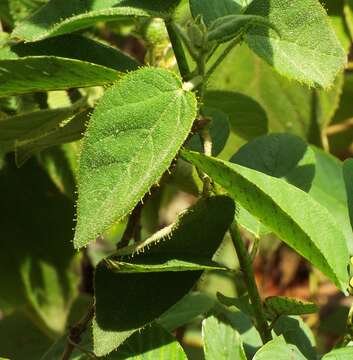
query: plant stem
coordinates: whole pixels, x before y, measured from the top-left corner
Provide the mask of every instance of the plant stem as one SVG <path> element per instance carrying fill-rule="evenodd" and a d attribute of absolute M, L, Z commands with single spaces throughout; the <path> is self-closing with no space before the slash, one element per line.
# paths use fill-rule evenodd
<path fill-rule="evenodd" d="M 208 127 L 201 129 L 199 134 L 201 138 L 203 144 L 204 154 L 208 156 L 212 156 L 212 145 L 213 147 L 212 139 L 209 132 Z M 203 184 L 203 196 L 205 197 L 209 196 L 212 190 L 212 182 L 210 177 L 206 174 L 205 173 L 201 173 Z"/>
<path fill-rule="evenodd" d="M 182 43 L 175 29 L 173 22 L 169 20 L 165 22 L 166 26 L 166 27 L 169 37 L 175 56 L 179 69 L 181 76 L 184 81 L 186 80 L 190 72 L 189 66 L 187 61 Z"/>
<path fill-rule="evenodd" d="M 240 265 L 244 278 L 247 288 L 248 293 L 254 312 L 254 316 L 255 326 L 259 333 L 264 344 L 272 339 L 271 331 L 265 317 L 262 304 L 256 283 L 251 259 L 246 249 L 243 241 L 240 235 L 237 223 L 234 220 L 229 230 L 234 246 L 236 250 Z"/>
<path fill-rule="evenodd" d="M 94 306 L 92 305 L 89 309 L 88 311 L 80 321 L 70 328 L 70 332 L 68 336 L 68 341 L 65 349 L 63 354 L 61 358 L 61 360 L 69 360 L 76 346 L 76 344 L 79 344 L 81 340 L 81 336 L 85 331 L 86 330 L 89 323 L 93 318 L 94 314 Z"/>

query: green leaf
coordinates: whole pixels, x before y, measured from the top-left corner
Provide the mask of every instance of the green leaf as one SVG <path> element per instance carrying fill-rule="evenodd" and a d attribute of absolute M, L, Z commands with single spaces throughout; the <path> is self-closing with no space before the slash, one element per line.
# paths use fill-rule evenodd
<path fill-rule="evenodd" d="M 0 204 L 0 212 L 5 215 L 0 218 L 0 225 L 2 233 L 2 240 L 0 244 L 0 272 L 8 275 L 0 277 L 0 286 L 2 290 L 0 297 L 0 306 L 3 310 L 26 305 L 31 308 L 34 315 L 49 328 L 51 332 L 57 333 L 63 331 L 72 299 L 76 297 L 79 281 L 76 266 L 77 257 L 71 245 L 73 220 L 73 203 L 58 191 L 41 168 L 32 161 L 19 170 L 11 163 L 5 164 L 0 173 L 0 190 L 2 197 Z M 36 204 L 35 212 L 32 204 Z"/>
<path fill-rule="evenodd" d="M 300 316 L 281 316 L 278 320 L 274 322 L 273 329 L 278 336 L 282 334 L 288 344 L 295 345 L 305 357 L 306 359 L 311 360 L 317 360 L 316 346 L 315 342 L 315 338 L 309 326 L 304 322 Z"/>
<path fill-rule="evenodd" d="M 162 257 L 150 257 L 135 261 L 133 259 L 129 262 L 124 262 L 120 260 L 114 260 L 114 257 L 105 260 L 109 269 L 113 272 L 118 273 L 125 273 L 129 274 L 140 273 L 173 272 L 188 271 L 221 270 L 227 270 L 226 268 L 212 261 L 201 259 L 199 260 L 194 258 L 190 260 L 180 259 L 166 259 Z"/>
<path fill-rule="evenodd" d="M 8 117 L 0 122 L 0 146 L 5 149 L 14 150 L 16 140 L 29 140 L 34 139 L 40 136 L 44 136 L 48 133 L 59 127 L 62 122 L 74 115 L 76 111 L 78 111 L 82 103 L 77 103 L 77 104 L 69 107 L 36 111 L 10 117 Z"/>
<path fill-rule="evenodd" d="M 318 131 L 331 122 L 333 116 L 338 107 L 342 88 L 342 76 L 338 77 L 332 87 L 327 91 L 315 89 L 311 89 L 304 85 L 281 76 L 272 68 L 244 45 L 240 45 L 230 53 L 211 77 L 210 84 L 211 89 L 237 92 L 250 97 L 262 107 L 268 119 L 268 126 L 271 132 L 285 132 L 294 134 L 307 139 L 316 139 Z M 351 109 L 350 103 L 347 95 L 347 109 Z"/>
<path fill-rule="evenodd" d="M 172 73 L 163 69 L 145 68 L 129 74 L 107 91 L 95 109 L 83 142 L 78 179 L 79 198 L 78 203 L 78 219 L 74 243 L 76 248 L 82 247 L 93 240 L 115 222 L 119 220 L 131 211 L 153 184 L 157 182 L 163 173 L 169 166 L 190 131 L 196 115 L 196 100 L 193 93 L 183 90 L 181 81 Z"/>
<path fill-rule="evenodd" d="M 289 360 L 287 359 L 296 360 L 307 360 L 304 356 L 298 349 L 295 345 L 287 344 L 283 337 L 284 336 L 279 336 L 265 344 L 254 356 L 253 360 L 269 360 L 275 358 L 278 360 Z"/>
<path fill-rule="evenodd" d="M 233 306 L 240 310 L 245 314 L 251 317 L 255 316 L 254 315 L 252 305 L 250 304 L 249 297 L 246 295 L 234 298 L 232 297 L 228 297 L 220 293 L 217 293 L 217 297 L 221 304 L 225 305 L 225 306 L 229 307 Z"/>
<path fill-rule="evenodd" d="M 202 273 L 201 271 L 142 273 L 129 274 L 123 273 L 116 273 L 109 270 L 103 261 L 98 265 L 95 275 L 96 315 L 93 328 L 95 353 L 100 356 L 107 354 L 118 346 L 135 331 L 142 328 L 159 317 L 181 299 L 191 289 Z M 133 261 L 144 260 L 155 254 L 164 255 L 166 259 L 179 259 L 186 256 L 195 257 L 201 257 L 210 260 L 220 244 L 226 231 L 234 216 L 234 204 L 232 200 L 223 196 L 201 200 L 181 216 L 173 226 L 171 231 L 145 246 L 145 252 L 133 256 Z M 120 289 L 118 298 L 112 289 Z M 143 312 L 141 312 L 141 299 L 143 299 Z M 222 207 L 222 214 L 218 211 Z"/>
<path fill-rule="evenodd" d="M 193 17 L 196 18 L 197 16 L 202 15 L 204 22 L 208 26 L 216 19 L 227 15 L 234 14 L 240 14 L 243 10 L 244 6 L 247 4 L 248 0 L 210 0 L 206 1 L 202 0 L 190 0 L 190 7 Z"/>
<path fill-rule="evenodd" d="M 254 0 L 247 9 L 246 13 L 265 17 L 276 26 L 281 35 L 279 37 L 276 31 L 260 27 L 251 29 L 245 36 L 246 41 L 251 49 L 271 65 L 280 73 L 286 76 L 308 84 L 328 88 L 333 84 L 337 74 L 344 66 L 346 62 L 346 55 L 333 30 L 328 23 L 325 12 L 317 0 L 297 0 L 294 5 L 291 0 L 270 0 L 265 3 L 261 0 Z"/>
<path fill-rule="evenodd" d="M 108 84 L 113 82 L 119 79 L 120 74 L 112 69 L 82 61 L 48 56 L 35 56 L 6 60 L 0 60 L 0 78 L 1 84 L 0 93 L 0 97 L 23 94 L 30 92 L 39 91 L 61 90 L 78 87 L 85 87 Z"/>
<path fill-rule="evenodd" d="M 313 313 L 318 312 L 319 308 L 313 303 L 303 301 L 291 298 L 280 296 L 272 296 L 266 298 L 264 302 L 265 311 L 267 316 L 272 320 L 273 320 L 283 315 L 298 315 L 309 314 Z"/>
<path fill-rule="evenodd" d="M 273 24 L 268 21 L 265 17 L 254 15 L 238 14 L 240 15 L 229 15 L 221 17 L 215 20 L 211 25 L 208 33 L 207 38 L 209 42 L 214 41 L 219 43 L 223 43 L 228 41 L 238 36 L 243 36 L 247 32 L 253 27 L 271 28 L 277 32 L 280 37 L 279 32 Z"/>
<path fill-rule="evenodd" d="M 220 315 L 217 317 L 213 316 L 209 317 L 202 322 L 202 333 L 204 345 L 205 359 L 210 360 L 218 359 L 221 360 L 231 360 L 235 359 L 242 360 L 246 360 L 247 358 L 244 351 L 242 342 L 239 334 L 231 325 L 224 321 Z"/>
<path fill-rule="evenodd" d="M 347 347 L 343 348 L 335 349 L 330 352 L 324 356 L 323 356 L 322 360 L 351 360 L 353 356 L 353 346 L 349 347 Z"/>
<path fill-rule="evenodd" d="M 83 2 L 80 0 L 72 0 L 68 3 L 64 3 L 60 0 L 51 0 L 48 4 L 43 7 L 37 12 L 17 26 L 13 33 L 13 37 L 19 38 L 28 41 L 36 41 L 51 37 L 73 32 L 93 25 L 99 21 L 113 21 L 125 16 L 153 16 L 166 18 L 170 16 L 169 12 L 177 5 L 180 0 L 158 0 L 141 2 L 137 0 L 94 0 L 87 2 Z"/>
<path fill-rule="evenodd" d="M 347 202 L 349 213 L 351 225 L 353 229 L 353 159 L 349 159 L 344 162 L 343 168 L 343 172 L 346 189 L 347 195 Z"/>
<path fill-rule="evenodd" d="M 51 121 L 51 126 L 46 128 L 46 131 L 39 131 L 34 134 L 34 132 L 16 140 L 15 144 L 16 160 L 17 166 L 22 166 L 29 158 L 45 149 L 56 145 L 73 142 L 82 138 L 90 115 L 91 109 L 84 110 L 77 113 L 73 116 L 65 121 L 57 123 Z"/>
<path fill-rule="evenodd" d="M 41 356 L 51 344 L 52 340 L 46 335 L 28 318 L 21 312 L 18 311 L 4 317 L 0 321 L 0 354 L 9 358 L 18 360 L 39 359 Z"/>
<path fill-rule="evenodd" d="M 230 130 L 228 118 L 226 114 L 216 109 L 210 108 L 203 108 L 203 115 L 212 120 L 209 126 L 209 132 L 212 139 L 212 155 L 217 156 L 223 149 L 229 137 Z M 199 134 L 195 134 L 187 143 L 187 148 L 191 150 L 196 151 L 203 152 L 203 146 Z"/>
<path fill-rule="evenodd" d="M 93 40 L 86 37 L 75 34 L 69 34 L 32 43 L 20 43 L 11 47 L 11 52 L 19 57 L 34 56 L 53 56 L 79 60 L 104 66 L 122 72 L 136 70 L 140 66 L 138 62 L 118 49 Z"/>
<path fill-rule="evenodd" d="M 109 360 L 147 360 L 151 359 L 156 360 L 172 359 L 179 360 L 188 360 L 181 345 L 176 341 L 174 337 L 161 327 L 155 324 L 147 327 L 141 332 L 137 332 L 132 336 L 115 352 L 109 355 L 106 359 Z"/>
<path fill-rule="evenodd" d="M 309 195 L 284 181 L 241 166 L 192 152 L 182 151 L 182 156 L 205 172 L 228 191 L 231 197 L 257 218 L 290 246 L 309 261 L 326 275 L 342 290 L 346 290 L 348 276 L 346 269 L 348 262 L 348 252 L 345 238 L 332 215 Z"/>
<path fill-rule="evenodd" d="M 325 207 L 334 217 L 345 237 L 350 254 L 353 254 L 353 235 L 350 223 L 347 205 L 347 197 L 343 175 L 342 162 L 335 157 L 319 149 L 312 147 L 311 149 L 314 151 L 316 159 L 315 164 L 315 174 L 309 194 L 319 203 Z"/>
<path fill-rule="evenodd" d="M 215 306 L 216 301 L 208 295 L 204 293 L 196 292 L 191 292 L 184 297 L 177 303 L 171 307 L 168 311 L 161 315 L 156 321 L 160 325 L 164 328 L 169 331 L 173 331 L 179 327 L 184 325 L 193 320 L 200 315 L 206 313 Z"/>
<path fill-rule="evenodd" d="M 9 9 L 12 17 L 15 21 L 16 23 L 23 20 L 24 19 L 33 13 L 37 10 L 42 6 L 48 2 L 48 0 L 8 0 L 9 4 Z"/>
<path fill-rule="evenodd" d="M 249 97 L 238 93 L 225 91 L 210 91 L 206 93 L 204 101 L 207 107 L 212 107 L 224 113 L 228 116 L 232 131 L 244 139 L 248 140 L 264 134 L 268 132 L 267 118 L 266 114 L 259 104 Z"/>

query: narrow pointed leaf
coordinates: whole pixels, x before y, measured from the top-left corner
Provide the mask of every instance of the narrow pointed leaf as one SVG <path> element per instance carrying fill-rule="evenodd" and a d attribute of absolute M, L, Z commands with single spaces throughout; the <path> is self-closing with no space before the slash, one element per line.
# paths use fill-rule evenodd
<path fill-rule="evenodd" d="M 261 0 L 255 0 L 247 7 L 246 13 L 265 17 L 276 26 L 281 35 L 273 30 L 260 27 L 254 28 L 248 32 L 245 38 L 250 48 L 282 74 L 286 76 L 308 84 L 327 88 L 332 85 L 337 74 L 344 66 L 346 62 L 346 56 L 344 51 L 328 21 L 325 11 L 317 0 L 298 0 L 294 2 L 290 0 L 270 0 L 265 2 Z"/>
<path fill-rule="evenodd" d="M 82 61 L 71 59 L 61 58 L 49 56 L 36 56 L 32 57 L 27 57 L 16 59 L 0 60 L 0 97 L 23 94 L 33 92 L 56 90 L 63 90 L 78 87 L 87 87 L 107 84 L 112 83 L 120 78 L 120 73 L 112 69 Z"/>
<path fill-rule="evenodd" d="M 155 0 L 151 1 L 129 0 L 95 0 L 82 2 L 81 0 L 70 0 L 70 2 L 64 2 L 61 0 L 51 0 L 48 4 L 43 7 L 16 27 L 13 33 L 13 37 L 19 38 L 28 41 L 36 41 L 51 37 L 73 32 L 93 25 L 99 21 L 112 21 L 120 18 L 123 16 L 148 16 L 167 17 L 172 9 L 178 4 L 179 0 Z"/>
<path fill-rule="evenodd" d="M 104 260 L 97 267 L 95 275 L 96 315 L 93 327 L 95 353 L 100 356 L 105 355 L 120 345 L 133 333 L 155 320 L 179 301 L 189 292 L 201 275 L 203 271 L 179 271 L 139 273 L 121 273 L 109 270 Z M 157 255 L 166 259 L 181 259 L 187 257 L 201 256 L 210 261 L 222 241 L 225 233 L 234 216 L 234 203 L 230 198 L 223 196 L 218 196 L 201 200 L 197 204 L 181 215 L 173 226 L 172 231 L 145 247 L 144 251 L 131 257 L 131 262 L 146 261 L 152 257 Z M 119 296 L 115 292 L 110 289 L 119 289 Z M 141 311 L 141 299 L 143 299 L 143 311 Z M 126 255 L 123 259 L 130 259 Z M 221 207 L 222 212 L 218 212 Z"/>
<path fill-rule="evenodd" d="M 192 93 L 183 90 L 181 80 L 171 72 L 161 69 L 145 68 L 129 74 L 107 91 L 93 113 L 83 144 L 78 177 L 79 198 L 78 203 L 78 220 L 74 243 L 76 247 L 81 247 L 93 240 L 115 222 L 128 214 L 169 166 L 188 134 L 196 115 L 196 99 Z"/>
<path fill-rule="evenodd" d="M 228 191 L 231 196 L 247 210 L 281 238 L 285 242 L 319 269 L 335 283 L 341 290 L 346 290 L 348 279 L 346 268 L 349 258 L 345 237 L 332 216 L 328 210 L 315 201 L 311 196 L 284 181 L 241 166 L 195 153 L 183 151 L 182 156 L 205 172 Z"/>

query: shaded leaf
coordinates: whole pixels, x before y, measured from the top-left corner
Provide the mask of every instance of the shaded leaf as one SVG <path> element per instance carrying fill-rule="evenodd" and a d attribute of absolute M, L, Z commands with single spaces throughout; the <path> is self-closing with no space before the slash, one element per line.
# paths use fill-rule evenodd
<path fill-rule="evenodd" d="M 226 322 L 223 322 L 221 316 L 216 317 L 212 316 L 202 321 L 202 333 L 204 345 L 205 359 L 210 360 L 218 359 L 221 360 L 234 360 L 232 359 L 246 360 L 247 358 L 244 351 L 240 335 L 231 325 Z"/>
<path fill-rule="evenodd" d="M 244 139 L 248 140 L 264 134 L 268 132 L 268 122 L 266 114 L 259 104 L 249 97 L 239 93 L 224 91 L 218 91 L 209 91 L 206 93 L 204 101 L 206 106 L 214 108 L 224 113 L 228 116 L 232 131 Z"/>
<path fill-rule="evenodd" d="M 346 55 L 333 30 L 327 21 L 326 13 L 317 0 L 298 0 L 294 3 L 290 0 L 270 0 L 265 3 L 261 0 L 254 0 L 247 9 L 245 13 L 266 17 L 280 31 L 280 37 L 276 31 L 259 27 L 251 29 L 245 36 L 246 41 L 251 49 L 276 69 L 281 74 L 308 84 L 327 88 L 332 85 L 337 74 L 344 66 L 346 62 Z"/>
<path fill-rule="evenodd" d="M 202 0 L 190 0 L 190 7 L 193 17 L 195 18 L 200 15 L 202 16 L 205 23 L 208 27 L 215 19 L 228 15 L 233 14 L 240 14 L 247 2 L 247 0 L 210 0 L 206 1 Z"/>
<path fill-rule="evenodd" d="M 92 115 L 83 143 L 78 178 L 79 197 L 78 202 L 78 218 L 74 242 L 76 248 L 82 247 L 93 240 L 115 222 L 128 214 L 141 199 L 153 184 L 157 182 L 163 173 L 170 165 L 177 152 L 187 137 L 196 116 L 196 100 L 194 94 L 183 90 L 181 81 L 172 73 L 163 69 L 145 68 L 129 74 L 106 92 Z"/>
<path fill-rule="evenodd" d="M 0 321 L 0 352 L 1 356 L 5 356 L 11 359 L 22 360 L 35 359 L 39 359 L 41 356 L 52 343 L 51 339 L 39 329 L 35 326 L 33 322 L 22 313 L 18 311 L 4 317 Z"/>
<path fill-rule="evenodd" d="M 64 3 L 60 0 L 51 0 L 48 4 L 43 7 L 37 12 L 17 26 L 13 32 L 13 36 L 27 41 L 37 41 L 45 38 L 73 32 L 93 25 L 99 21 L 111 21 L 119 19 L 122 16 L 145 16 L 168 17 L 171 10 L 177 5 L 180 0 L 163 0 L 145 1 L 142 3 L 138 0 L 94 0 L 87 2 L 83 2 L 79 0 L 72 0 L 68 3 Z"/>
<path fill-rule="evenodd" d="M 53 332 L 59 332 L 63 331 L 72 299 L 76 297 L 78 282 L 78 274 L 74 271 L 77 258 L 70 242 L 72 238 L 73 214 L 73 203 L 65 196 L 59 193 L 42 169 L 32 161 L 20 169 L 16 169 L 13 164 L 6 164 L 0 174 L 0 190 L 2 197 L 0 204 L 2 237 L 0 244 L 0 272 L 8 275 L 0 277 L 1 292 L 0 299 L 0 307 L 4 309 L 26 305 L 31 307 L 37 317 Z M 32 204 L 37 204 L 34 212 Z"/>
<path fill-rule="evenodd" d="M 284 181 L 241 166 L 192 152 L 182 151 L 182 156 L 204 171 L 228 191 L 233 198 L 290 246 L 319 269 L 335 283 L 341 290 L 346 290 L 348 276 L 346 269 L 348 262 L 348 252 L 344 236 L 332 215 L 309 195 Z"/>
<path fill-rule="evenodd" d="M 6 60 L 0 60 L 0 78 L 1 84 L 0 93 L 0 97 L 22 94 L 32 92 L 69 89 L 76 87 L 85 87 L 108 84 L 118 80 L 120 76 L 119 73 L 112 69 L 82 61 L 48 56 L 37 56 Z"/>
<path fill-rule="evenodd" d="M 93 40 L 86 37 L 75 34 L 69 34 L 67 35 L 61 36 L 40 41 L 33 43 L 20 43 L 11 47 L 11 52 L 19 57 L 34 56 L 53 56 L 79 60 L 100 65 L 123 72 L 135 70 L 139 67 L 139 63 L 126 54 L 115 48 Z"/>
<path fill-rule="evenodd" d="M 102 261 L 97 267 L 95 276 L 96 316 L 93 328 L 95 354 L 102 356 L 116 348 L 133 333 L 159 317 L 181 299 L 190 290 L 201 275 L 201 271 L 147 273 L 124 274 L 111 272 Z M 172 232 L 159 238 L 159 242 L 150 243 L 143 253 L 132 257 L 133 261 L 148 259 L 151 255 L 164 254 L 165 258 L 173 258 L 177 259 L 187 256 L 201 256 L 210 260 L 220 244 L 226 231 L 234 216 L 234 204 L 229 198 L 221 196 L 201 200 L 180 217 L 173 227 Z M 120 292 L 118 298 L 112 289 L 117 288 Z M 143 313 L 139 310 L 141 306 L 141 299 L 143 299 Z M 219 208 L 222 208 L 222 214 L 219 213 Z"/>

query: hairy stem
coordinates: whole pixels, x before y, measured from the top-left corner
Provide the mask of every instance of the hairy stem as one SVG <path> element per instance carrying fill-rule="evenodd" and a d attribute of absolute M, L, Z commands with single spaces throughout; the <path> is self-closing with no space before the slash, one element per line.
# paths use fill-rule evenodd
<path fill-rule="evenodd" d="M 172 21 L 170 20 L 171 21 L 166 21 L 166 27 L 169 37 L 175 56 L 179 69 L 181 76 L 184 81 L 186 80 L 190 72 L 189 66 L 187 61 L 182 43 L 175 29 L 175 27 Z"/>
<path fill-rule="evenodd" d="M 259 333 L 264 344 L 272 339 L 271 331 L 265 317 L 262 304 L 256 283 L 251 259 L 246 249 L 243 241 L 240 235 L 237 223 L 234 220 L 229 230 L 239 261 L 246 285 L 249 297 L 253 308 L 254 314 L 254 318 L 255 326 Z"/>

